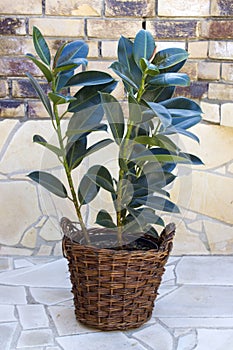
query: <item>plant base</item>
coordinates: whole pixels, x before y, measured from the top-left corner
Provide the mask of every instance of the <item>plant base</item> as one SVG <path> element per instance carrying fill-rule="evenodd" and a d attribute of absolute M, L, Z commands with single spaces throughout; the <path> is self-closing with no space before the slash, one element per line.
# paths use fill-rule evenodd
<path fill-rule="evenodd" d="M 175 232 L 175 224 L 168 224 L 160 236 L 157 249 L 127 251 L 93 247 L 81 244 L 72 240 L 72 236 L 82 233 L 67 219 L 63 218 L 61 224 L 64 233 L 63 244 L 63 252 L 68 261 L 73 294 L 74 294 L 75 313 L 77 320 L 89 326 L 104 330 L 125 330 L 139 327 L 150 319 L 157 293 L 169 254 L 172 248 L 172 242 Z M 94 230 L 96 235 L 98 230 Z"/>

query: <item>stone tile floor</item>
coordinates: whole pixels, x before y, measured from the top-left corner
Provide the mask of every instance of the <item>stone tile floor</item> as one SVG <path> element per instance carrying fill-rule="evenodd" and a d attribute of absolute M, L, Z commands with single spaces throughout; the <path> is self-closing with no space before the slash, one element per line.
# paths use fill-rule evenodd
<path fill-rule="evenodd" d="M 25 257 L 0 257 L 0 350 L 57 350 L 61 349 L 66 350 L 131 350 L 233 350 L 233 256 L 184 256 L 182 257 L 173 257 L 169 259 L 151 320 L 139 329 L 123 332 L 104 332 L 89 328 L 76 322 L 75 318 L 66 259 L 61 258 Z"/>

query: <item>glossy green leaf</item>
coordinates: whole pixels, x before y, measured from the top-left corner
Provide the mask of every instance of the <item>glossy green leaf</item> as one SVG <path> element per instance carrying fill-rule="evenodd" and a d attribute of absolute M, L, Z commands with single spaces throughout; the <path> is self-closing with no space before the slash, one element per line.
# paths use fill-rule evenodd
<path fill-rule="evenodd" d="M 100 189 L 100 187 L 95 184 L 90 177 L 86 176 L 88 175 L 86 173 L 81 180 L 81 181 L 78 188 L 78 198 L 81 206 L 89 203 L 95 198 L 98 193 Z"/>
<path fill-rule="evenodd" d="M 99 92 L 103 92 L 110 93 L 114 90 L 117 84 L 116 80 L 111 82 L 104 84 L 99 85 L 87 86 L 81 88 L 74 96 L 75 97 L 75 101 L 71 103 L 70 104 L 68 108 L 69 112 L 78 112 L 84 109 L 86 109 L 94 106 L 100 104 L 101 100 Z"/>
<path fill-rule="evenodd" d="M 125 69 L 123 72 L 121 69 L 115 68 L 123 74 L 127 76 L 127 71 L 130 75 L 130 79 L 138 86 L 140 85 L 142 74 L 134 59 L 133 52 L 133 43 L 130 39 L 126 38 L 122 35 L 121 37 L 118 44 L 118 59 L 121 66 L 122 64 Z"/>
<path fill-rule="evenodd" d="M 33 55 L 29 54 L 26 54 L 27 58 L 28 58 L 34 62 L 38 68 L 39 68 L 46 78 L 48 82 L 51 82 L 52 80 L 52 74 L 50 68 L 42 62 L 36 59 Z"/>
<path fill-rule="evenodd" d="M 55 117 L 53 115 L 53 114 L 49 98 L 48 97 L 44 92 L 41 87 L 31 74 L 27 72 L 26 74 L 28 77 L 32 85 L 39 97 L 48 113 L 51 118 Z"/>
<path fill-rule="evenodd" d="M 141 58 L 144 58 L 148 60 L 153 56 L 156 47 L 155 44 L 154 39 L 150 32 L 147 31 L 142 29 L 137 34 L 134 41 L 133 51 L 135 62 L 139 65 L 141 64 L 139 63 Z"/>
<path fill-rule="evenodd" d="M 170 99 L 169 99 L 160 103 L 168 109 L 182 109 L 195 111 L 201 114 L 202 112 L 202 111 L 199 105 L 195 102 L 187 98 L 183 97 L 178 97 Z"/>
<path fill-rule="evenodd" d="M 58 73 L 56 79 L 56 92 L 58 92 L 64 89 L 66 89 L 66 84 L 71 77 L 73 76 L 74 72 L 74 70 L 70 70 L 68 71 L 63 71 Z"/>
<path fill-rule="evenodd" d="M 183 73 L 163 73 L 149 79 L 148 82 L 150 85 L 169 86 L 189 86 L 190 84 L 190 80 L 187 74 Z"/>
<path fill-rule="evenodd" d="M 62 150 L 55 146 L 48 143 L 42 136 L 38 135 L 34 135 L 33 138 L 33 142 L 40 144 L 48 149 L 54 153 L 59 157 L 61 157 L 63 155 Z"/>
<path fill-rule="evenodd" d="M 109 83 L 114 81 L 114 79 L 107 73 L 99 71 L 83 71 L 85 72 L 80 72 L 73 76 L 67 81 L 66 86 L 66 87 L 73 86 L 85 86 L 100 85 Z"/>
<path fill-rule="evenodd" d="M 67 198 L 67 192 L 65 187 L 60 180 L 51 174 L 41 171 L 33 171 L 35 172 L 31 172 L 28 176 L 29 178 L 43 186 L 45 188 L 52 193 L 62 198 Z"/>
<path fill-rule="evenodd" d="M 83 138 L 80 138 L 74 142 L 71 142 L 67 144 L 66 151 L 66 159 L 70 170 L 72 170 L 74 169 L 80 164 L 84 157 L 87 151 L 87 141 L 86 137 L 81 137 Z"/>
<path fill-rule="evenodd" d="M 91 125 L 82 126 L 78 129 L 73 129 L 67 130 L 66 135 L 69 139 L 70 142 L 73 142 L 77 140 L 83 136 L 86 136 L 92 132 L 97 131 L 107 131 L 107 125 L 105 124 L 89 124 Z"/>
<path fill-rule="evenodd" d="M 155 117 L 159 118 L 160 121 L 164 127 L 165 128 L 167 128 L 172 123 L 172 119 L 171 115 L 167 109 L 163 106 L 160 104 L 153 102 L 147 102 L 146 104 L 154 113 Z"/>
<path fill-rule="evenodd" d="M 161 197 L 155 196 L 151 196 L 153 197 L 148 197 L 145 199 L 139 198 L 137 199 L 138 203 L 140 203 L 145 206 L 153 209 L 168 212 L 178 213 L 180 212 L 179 209 L 174 203 L 167 199 Z"/>
<path fill-rule="evenodd" d="M 67 95 L 63 95 L 56 93 L 51 92 L 49 93 L 48 94 L 48 95 L 50 99 L 53 103 L 57 105 L 60 104 L 65 104 L 75 100 L 75 98 L 71 96 Z"/>
<path fill-rule="evenodd" d="M 61 55 L 64 48 L 67 44 L 66 42 L 62 44 L 61 44 L 57 50 L 54 57 L 53 64 L 53 69 L 56 67 L 58 59 L 59 59 L 60 55 Z"/>
<path fill-rule="evenodd" d="M 142 117 L 143 117 L 142 113 L 143 111 L 142 107 L 137 101 L 134 96 L 130 95 L 128 97 L 129 116 L 129 120 L 136 124 L 142 122 Z"/>
<path fill-rule="evenodd" d="M 116 99 L 116 98 L 111 95 L 107 93 L 101 93 L 100 92 L 102 105 L 106 115 L 109 124 L 114 138 L 117 144 L 120 145 L 122 139 L 124 134 L 124 117 L 122 109 L 119 102 Z"/>
<path fill-rule="evenodd" d="M 88 54 L 88 45 L 82 40 L 76 40 L 78 41 L 73 41 L 67 44 L 65 44 L 56 61 L 56 67 L 60 66 L 67 63 L 68 62 L 78 58 L 86 58 Z"/>
<path fill-rule="evenodd" d="M 116 228 L 117 226 L 115 225 L 111 216 L 106 210 L 100 210 L 97 215 L 96 220 L 96 224 L 97 224 L 104 227 L 111 228 Z"/>
<path fill-rule="evenodd" d="M 138 87 L 131 74 L 128 70 L 127 67 L 119 62 L 116 61 L 112 63 L 110 67 L 123 81 L 124 82 L 137 91 L 138 89 Z"/>
<path fill-rule="evenodd" d="M 99 165 L 95 165 L 90 168 L 87 174 L 87 176 L 94 181 L 97 186 L 101 187 L 106 190 L 110 192 L 115 193 L 115 190 L 114 190 L 112 177 L 107 168 L 103 166 Z"/>
<path fill-rule="evenodd" d="M 163 132 L 164 135 L 179 134 L 186 136 L 190 138 L 199 143 L 200 141 L 198 137 L 193 133 L 184 129 L 180 128 L 176 126 L 170 126 L 170 127 L 166 129 L 167 130 Z"/>
<path fill-rule="evenodd" d="M 86 157 L 104 148 L 110 144 L 113 143 L 113 140 L 109 139 L 106 139 L 102 140 L 94 144 L 88 148 L 86 153 L 85 156 Z"/>
<path fill-rule="evenodd" d="M 158 67 L 151 63 L 146 59 L 145 58 L 141 58 L 139 62 L 141 69 L 144 73 L 149 75 L 151 76 L 155 76 L 159 74 L 159 70 Z"/>
<path fill-rule="evenodd" d="M 159 51 L 157 54 L 156 54 L 152 62 L 153 64 L 157 65 L 160 70 L 164 70 L 172 67 L 176 65 L 181 62 L 185 62 L 186 61 L 188 57 L 188 53 L 184 50 L 180 48 L 170 48 Z"/>
<path fill-rule="evenodd" d="M 83 58 L 77 58 L 79 59 L 75 59 L 71 61 L 69 61 L 67 62 L 57 66 L 54 70 L 55 74 L 58 74 L 56 73 L 66 71 L 70 70 L 75 69 L 81 65 L 87 65 L 87 60 Z"/>
<path fill-rule="evenodd" d="M 34 26 L 33 29 L 33 41 L 35 49 L 37 53 L 40 58 L 45 64 L 49 66 L 51 61 L 51 57 L 49 48 L 42 34 L 38 28 Z"/>

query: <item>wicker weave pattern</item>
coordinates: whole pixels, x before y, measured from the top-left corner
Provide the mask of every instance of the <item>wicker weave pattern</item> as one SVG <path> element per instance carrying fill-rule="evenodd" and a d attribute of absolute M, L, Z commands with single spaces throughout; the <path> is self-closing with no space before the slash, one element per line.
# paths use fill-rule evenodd
<path fill-rule="evenodd" d="M 106 249 L 99 249 L 88 246 L 84 246 L 72 241 L 70 237 L 64 236 L 63 241 L 64 252 L 67 259 L 68 259 L 72 285 L 72 291 L 74 295 L 75 312 L 77 320 L 87 325 L 105 330 L 128 329 L 138 327 L 147 321 L 151 316 L 154 303 L 164 270 L 164 266 L 167 260 L 170 251 L 172 247 L 172 241 L 175 229 L 175 225 L 169 224 L 161 235 L 160 247 L 159 251 L 152 250 L 146 251 L 118 251 Z M 74 229 L 68 221 L 65 224 L 64 219 L 62 224 L 64 233 L 68 227 Z"/>

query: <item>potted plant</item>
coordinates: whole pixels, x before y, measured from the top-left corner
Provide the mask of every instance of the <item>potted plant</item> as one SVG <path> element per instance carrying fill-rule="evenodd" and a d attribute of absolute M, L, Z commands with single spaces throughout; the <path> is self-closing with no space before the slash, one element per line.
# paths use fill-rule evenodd
<path fill-rule="evenodd" d="M 106 330 L 127 329 L 140 326 L 150 318 L 157 292 L 168 256 L 172 248 L 172 241 L 175 231 L 175 224 L 168 224 L 159 235 L 157 226 L 165 226 L 162 216 L 163 212 L 178 213 L 179 209 L 171 200 L 166 186 L 172 183 L 175 179 L 174 171 L 179 163 L 202 164 L 201 160 L 196 156 L 183 152 L 173 138 L 173 134 L 181 134 L 198 141 L 198 137 L 187 129 L 201 121 L 201 110 L 197 103 L 183 97 L 172 97 L 176 86 L 188 86 L 190 82 L 186 74 L 178 72 L 184 64 L 188 56 L 186 50 L 175 48 L 167 49 L 157 52 L 153 37 L 147 30 L 140 30 L 133 41 L 124 37 L 120 38 L 118 46 L 118 61 L 112 63 L 110 67 L 123 83 L 126 95 L 125 101 L 126 107 L 111 94 L 118 82 L 108 73 L 96 71 L 84 71 L 74 72 L 76 68 L 87 65 L 88 46 L 82 41 L 76 41 L 62 45 L 57 51 L 52 63 L 47 43 L 38 28 L 33 28 L 34 45 L 39 58 L 27 55 L 39 68 L 46 78 L 51 90 L 48 94 L 44 93 L 37 81 L 28 73 L 29 78 L 48 113 L 57 136 L 58 145 L 50 145 L 41 135 L 34 135 L 33 141 L 40 144 L 56 154 L 64 169 L 69 189 L 54 175 L 41 171 L 33 171 L 28 176 L 54 194 L 72 202 L 77 216 L 78 226 L 64 218 L 60 219 L 64 234 L 63 243 L 64 255 L 68 258 L 77 319 L 85 324 Z M 99 163 L 90 167 L 83 176 L 80 182 L 76 184 L 73 170 L 79 166 L 85 158 L 114 142 L 118 149 L 116 163 L 118 170 L 117 176 L 113 176 L 112 171 L 101 164 L 99 153 L 95 153 Z M 101 191 L 108 191 L 113 211 L 101 207 L 96 217 L 96 227 L 88 228 L 83 221 L 83 210 Z M 88 140 L 99 130 L 111 133 L 111 137 L 104 138 L 88 147 Z M 68 112 L 72 113 L 66 130 L 62 131 L 62 122 Z M 74 85 L 80 89 L 71 97 L 69 90 Z M 59 104 L 68 104 L 66 109 L 60 114 L 58 108 Z"/>

